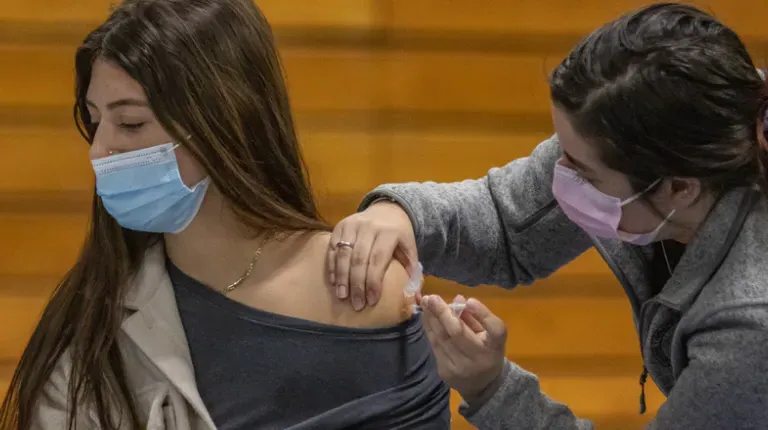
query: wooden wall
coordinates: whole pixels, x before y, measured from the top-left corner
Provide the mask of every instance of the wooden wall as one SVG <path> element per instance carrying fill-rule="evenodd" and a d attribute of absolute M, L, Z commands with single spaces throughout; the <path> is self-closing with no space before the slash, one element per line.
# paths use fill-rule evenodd
<path fill-rule="evenodd" d="M 578 39 L 603 22 L 645 2 L 633 0 L 518 0 L 487 2 L 463 0 L 258 0 L 277 32 L 302 139 L 318 195 L 327 218 L 337 220 L 353 211 L 362 195 L 378 183 L 414 180 L 452 181 L 483 175 L 488 168 L 525 155 L 552 131 L 549 119 L 546 74 Z M 106 16 L 109 0 L 4 0 L 0 8 L 0 263 L 0 391 L 4 388 L 51 288 L 72 263 L 83 236 L 92 180 L 86 150 L 71 122 L 73 51 L 85 33 Z M 619 287 L 597 256 L 590 252 L 550 279 L 511 293 L 487 286 L 471 291 L 446 282 L 431 279 L 427 288 L 450 298 L 458 291 L 479 296 L 508 321 L 510 332 L 508 355 L 539 374 L 545 391 L 598 423 L 598 428 L 639 429 L 653 414 L 663 398 L 651 387 L 648 414 L 637 416 L 641 364 L 629 307 Z M 738 30 L 758 58 L 765 58 L 768 3 L 748 0 L 715 0 L 699 2 Z M 458 415 L 454 428 L 470 428 Z"/>

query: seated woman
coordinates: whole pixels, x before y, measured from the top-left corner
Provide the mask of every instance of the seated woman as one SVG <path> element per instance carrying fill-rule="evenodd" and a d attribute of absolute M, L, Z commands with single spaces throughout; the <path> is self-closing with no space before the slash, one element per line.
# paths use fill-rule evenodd
<path fill-rule="evenodd" d="M 408 279 L 403 266 L 390 265 L 381 302 L 376 307 L 358 312 L 346 303 L 337 301 L 323 270 L 330 229 L 319 216 L 303 166 L 280 65 L 269 25 L 251 0 L 128 0 L 116 9 L 105 23 L 88 35 L 76 55 L 76 117 L 89 143 L 96 184 L 90 230 L 79 258 L 53 296 L 21 359 L 2 409 L 0 427 L 26 429 L 102 428 L 199 429 L 404 429 L 449 427 L 448 390 L 439 377 L 418 317 L 412 316 L 402 290 Z"/>

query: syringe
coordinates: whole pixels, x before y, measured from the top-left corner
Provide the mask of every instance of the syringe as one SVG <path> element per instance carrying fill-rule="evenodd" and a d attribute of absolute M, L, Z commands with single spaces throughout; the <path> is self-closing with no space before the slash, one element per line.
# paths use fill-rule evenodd
<path fill-rule="evenodd" d="M 453 312 L 456 317 L 460 317 L 462 313 L 466 307 L 466 303 L 449 303 L 448 306 Z M 423 311 L 423 308 L 419 305 L 413 305 L 413 313 L 419 313 Z"/>
<path fill-rule="evenodd" d="M 414 271 L 408 281 L 404 288 L 404 295 L 407 297 L 412 297 L 421 291 L 422 286 L 423 282 L 423 265 L 419 262 L 414 269 Z"/>

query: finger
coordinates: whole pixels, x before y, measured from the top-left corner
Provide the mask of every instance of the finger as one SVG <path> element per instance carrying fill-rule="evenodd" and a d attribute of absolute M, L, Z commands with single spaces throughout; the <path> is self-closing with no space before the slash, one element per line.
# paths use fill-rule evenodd
<path fill-rule="evenodd" d="M 329 248 L 326 254 L 326 267 L 329 282 L 332 286 L 336 286 L 335 272 L 336 266 L 337 250 L 335 244 L 341 240 L 343 228 L 344 228 L 344 221 L 343 221 L 335 226 L 331 234 L 329 242 Z M 339 296 L 338 291 L 336 295 L 340 298 L 346 298 Z"/>
<path fill-rule="evenodd" d="M 438 296 L 429 296 L 428 304 L 425 308 L 425 312 L 431 312 L 435 314 L 445 333 L 446 338 L 450 339 L 451 346 L 457 352 L 458 356 L 464 356 L 470 359 L 477 356 L 487 354 L 489 348 L 483 341 L 483 337 L 479 336 L 478 333 L 455 316 L 454 311 Z M 485 332 L 484 328 L 479 324 L 480 328 L 479 332 Z M 459 301 L 463 300 L 462 296 Z"/>
<path fill-rule="evenodd" d="M 461 321 L 454 315 L 453 311 L 440 296 L 428 296 L 425 312 L 434 314 L 442 327 L 447 338 L 453 338 L 461 336 L 463 330 Z"/>
<path fill-rule="evenodd" d="M 422 323 L 424 327 L 427 338 L 438 362 L 438 367 L 445 367 L 455 373 L 457 367 L 455 361 L 462 355 L 450 346 L 450 340 L 445 333 L 444 329 L 435 315 L 425 308 L 422 314 Z M 427 301 L 422 301 L 422 306 L 426 306 Z"/>
<path fill-rule="evenodd" d="M 401 237 L 398 242 L 398 245 L 394 252 L 394 256 L 406 269 L 409 275 L 413 275 L 413 273 L 419 260 L 417 250 L 414 243 L 409 240 L 403 240 Z"/>
<path fill-rule="evenodd" d="M 465 328 L 461 328 L 461 323 L 456 317 L 452 316 L 451 311 L 439 296 L 425 296 L 426 300 L 421 301 L 424 307 L 423 318 L 425 325 L 429 327 L 428 332 L 432 332 L 432 340 L 430 341 L 434 350 L 439 350 L 446 357 L 445 359 L 452 369 L 459 371 L 475 362 L 474 355 L 467 354 L 463 348 L 459 344 L 466 341 L 461 338 L 467 335 L 476 336 Z M 443 316 L 445 311 L 459 327 L 457 336 L 452 334 L 443 322 Z M 441 304 L 438 302 L 442 302 L 442 306 L 447 310 L 441 310 L 441 314 L 434 313 L 433 309 Z M 475 352 L 480 349 L 476 347 L 465 349 Z M 486 353 L 481 350 L 480 353 Z"/>
<path fill-rule="evenodd" d="M 349 273 L 352 250 L 349 246 L 338 246 L 338 243 L 342 241 L 354 244 L 356 239 L 357 227 L 347 224 L 343 227 L 340 239 L 332 244 L 336 249 L 335 274 L 337 289 L 337 295 L 342 298 L 349 297 Z"/>
<path fill-rule="evenodd" d="M 478 320 L 469 312 L 462 312 L 459 318 L 475 333 L 480 333 L 485 330 Z M 457 295 L 455 299 L 454 298 L 454 303 L 461 304 L 466 304 L 467 302 L 466 298 L 461 295 Z"/>
<path fill-rule="evenodd" d="M 506 341 L 507 331 L 504 322 L 490 311 L 486 306 L 479 301 L 473 298 L 472 298 L 467 301 L 467 309 L 482 326 L 488 334 L 488 340 L 495 346 L 502 344 Z"/>
<path fill-rule="evenodd" d="M 380 297 L 384 275 L 392 260 L 393 254 L 397 244 L 397 240 L 394 234 L 387 232 L 381 232 L 375 237 L 369 256 L 365 280 L 366 283 L 365 288 L 368 294 L 367 301 L 371 304 L 375 304 Z"/>
<path fill-rule="evenodd" d="M 351 251 L 351 263 L 349 271 L 349 282 L 352 305 L 356 310 L 360 310 L 365 306 L 366 280 L 366 276 L 369 263 L 369 258 L 376 235 L 375 229 L 363 228 L 358 230 L 354 247 Z"/>
<path fill-rule="evenodd" d="M 475 333 L 481 333 L 485 331 L 485 330 L 481 323 L 473 316 L 471 312 L 463 312 L 459 318 L 467 325 L 467 327 Z"/>

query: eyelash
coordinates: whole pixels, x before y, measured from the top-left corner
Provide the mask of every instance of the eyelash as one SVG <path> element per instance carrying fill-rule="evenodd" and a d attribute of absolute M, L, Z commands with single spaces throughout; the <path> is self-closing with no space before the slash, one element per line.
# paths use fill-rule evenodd
<path fill-rule="evenodd" d="M 140 123 L 131 124 L 123 123 L 119 124 L 119 127 L 129 132 L 135 132 L 139 130 L 143 126 L 147 123 L 142 122 Z M 85 125 L 86 130 L 92 137 L 95 133 L 99 125 L 99 122 L 93 122 Z"/>
<path fill-rule="evenodd" d="M 140 129 L 146 123 L 142 122 L 141 123 L 129 124 L 125 123 L 121 123 L 119 126 L 124 129 L 131 132 L 134 132 Z"/>
<path fill-rule="evenodd" d="M 584 183 L 589 182 L 589 180 L 581 175 L 579 172 L 576 172 L 576 178 L 578 183 Z"/>

